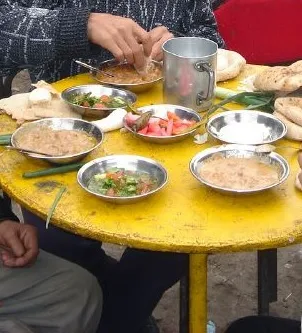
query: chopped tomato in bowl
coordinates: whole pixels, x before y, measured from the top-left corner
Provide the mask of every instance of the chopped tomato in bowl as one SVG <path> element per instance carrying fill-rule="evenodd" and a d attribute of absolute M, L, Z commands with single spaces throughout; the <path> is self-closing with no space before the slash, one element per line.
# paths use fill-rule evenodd
<path fill-rule="evenodd" d="M 201 116 L 193 110 L 173 105 L 166 105 L 154 105 L 138 109 L 142 115 L 146 112 L 153 111 L 152 117 L 140 118 L 141 116 L 136 114 L 130 113 L 127 114 L 124 119 L 124 127 L 137 136 L 147 141 L 158 143 L 170 143 L 180 141 L 189 136 L 197 130 L 197 126 L 201 120 Z"/>

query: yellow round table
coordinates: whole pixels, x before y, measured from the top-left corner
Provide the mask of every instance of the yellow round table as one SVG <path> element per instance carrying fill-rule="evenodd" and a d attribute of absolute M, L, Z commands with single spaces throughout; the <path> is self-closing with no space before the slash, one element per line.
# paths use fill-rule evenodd
<path fill-rule="evenodd" d="M 294 187 L 294 180 L 298 167 L 296 150 L 282 149 L 277 150 L 290 162 L 291 170 L 289 179 L 279 187 L 259 194 L 248 196 L 239 196 L 223 195 L 201 185 L 191 175 L 189 169 L 190 159 L 198 152 L 218 142 L 212 139 L 204 145 L 193 144 L 193 137 L 182 142 L 170 145 L 160 145 L 143 142 L 129 134 L 117 131 L 107 134 L 101 147 L 90 155 L 87 160 L 110 154 L 134 154 L 154 158 L 167 168 L 169 176 L 169 183 L 161 192 L 139 203 L 128 205 L 117 205 L 106 203 L 82 190 L 77 183 L 75 172 L 32 179 L 22 179 L 22 172 L 46 168 L 48 164 L 28 159 L 17 152 L 0 150 L 0 184 L 3 190 L 20 204 L 44 219 L 61 185 L 65 185 L 67 189 L 56 208 L 51 223 L 76 234 L 106 242 L 115 243 L 143 249 L 190 253 L 190 333 L 202 333 L 206 332 L 207 294 L 207 254 L 217 252 L 243 251 L 275 248 L 300 242 L 302 238 L 302 214 L 301 203 L 302 195 Z M 162 88 L 159 84 L 154 89 L 139 95 L 137 106 L 162 103 Z M 81 75 L 55 83 L 54 87 L 60 91 L 70 86 L 92 82 L 88 75 Z M 17 125 L 6 116 L 0 115 L 0 134 L 10 133 Z M 247 66 L 245 72 L 236 80 L 230 81 L 222 86 L 234 89 L 242 78 L 256 71 L 259 67 Z M 282 140 L 278 145 L 290 145 Z"/>

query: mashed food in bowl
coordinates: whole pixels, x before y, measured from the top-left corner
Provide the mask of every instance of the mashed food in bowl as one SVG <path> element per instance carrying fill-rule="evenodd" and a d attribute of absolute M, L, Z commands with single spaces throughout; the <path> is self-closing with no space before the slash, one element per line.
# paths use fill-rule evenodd
<path fill-rule="evenodd" d="M 76 154 L 92 149 L 96 144 L 96 139 L 85 132 L 77 130 L 54 130 L 48 127 L 40 127 L 25 131 L 20 133 L 16 139 L 16 143 L 17 147 L 30 150 L 48 154 L 52 156 L 64 156 Z"/>
<path fill-rule="evenodd" d="M 142 75 L 138 73 L 135 69 L 133 65 L 127 64 L 123 64 L 105 67 L 101 69 L 113 75 L 115 77 L 111 77 L 101 74 L 103 73 L 98 73 L 97 76 L 98 80 L 106 83 L 115 84 L 141 84 L 158 80 L 162 77 L 162 72 L 161 68 L 153 63 L 150 63 L 147 67 L 147 71 L 146 75 Z"/>
<path fill-rule="evenodd" d="M 265 163 L 254 157 L 250 158 L 237 157 L 233 156 L 229 157 L 225 157 L 219 153 L 214 155 L 201 164 L 199 173 L 200 177 L 209 183 L 223 188 L 227 188 L 237 190 L 254 190 L 272 185 L 279 181 L 279 175 L 277 167 Z"/>

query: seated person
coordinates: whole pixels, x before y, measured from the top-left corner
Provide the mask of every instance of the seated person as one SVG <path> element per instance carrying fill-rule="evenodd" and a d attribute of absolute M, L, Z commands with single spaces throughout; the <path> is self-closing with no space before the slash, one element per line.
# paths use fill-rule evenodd
<path fill-rule="evenodd" d="M 0 288 L 0 333 L 7 333 L 89 333 L 97 332 L 102 309 L 102 292 L 96 279 L 84 269 L 76 265 L 42 251 L 39 254 L 37 234 L 35 228 L 29 225 L 20 224 L 17 218 L 0 196 L 0 267 Z"/>
<path fill-rule="evenodd" d="M 1 4 L 0 19 L 1 36 L 0 41 L 0 76 L 19 66 L 29 68 L 33 82 L 43 79 L 49 83 L 80 72 L 82 68 L 73 62 L 73 58 L 81 58 L 88 62 L 99 62 L 113 57 L 120 61 L 126 60 L 140 69 L 144 68 L 148 57 L 157 60 L 162 60 L 162 44 L 172 36 L 169 29 L 191 36 L 207 37 L 222 46 L 223 42 L 217 31 L 216 23 L 209 0 L 167 0 L 143 2 L 139 0 L 128 1 L 112 0 L 87 1 L 83 0 L 66 1 L 50 0 L 17 0 L 12 3 L 10 0 L 3 0 Z M 104 309 L 101 322 L 101 333 L 134 333 L 143 332 L 149 317 L 164 292 L 180 279 L 187 269 L 188 255 L 127 249 L 118 263 L 107 257 L 101 247 L 101 243 L 73 235 L 53 226 L 45 231 L 45 222 L 24 209 L 23 213 L 25 222 L 34 224 L 38 229 L 41 248 L 49 252 L 80 265 L 94 274 L 102 285 L 104 293 Z"/>
<path fill-rule="evenodd" d="M 231 324 L 225 333 L 301 333 L 302 331 L 301 321 L 288 319 L 265 316 L 252 316 L 248 317 L 245 317 L 238 320 Z M 298 158 L 298 162 L 300 166 L 300 169 L 302 169 L 302 153 L 300 153 Z M 298 178 L 302 187 L 302 172 Z"/>

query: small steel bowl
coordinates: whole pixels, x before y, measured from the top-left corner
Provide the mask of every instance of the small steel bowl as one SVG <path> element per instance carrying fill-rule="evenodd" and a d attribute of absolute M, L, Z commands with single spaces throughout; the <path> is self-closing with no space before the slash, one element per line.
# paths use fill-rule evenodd
<path fill-rule="evenodd" d="M 91 84 L 89 85 L 81 85 L 72 87 L 67 89 L 62 92 L 61 96 L 64 101 L 75 111 L 80 114 L 87 117 L 99 118 L 103 118 L 108 116 L 115 108 L 106 108 L 102 109 L 82 106 L 72 103 L 71 100 L 74 95 L 79 94 L 87 93 L 91 92 L 92 96 L 99 97 L 106 95 L 112 97 L 121 97 L 126 101 L 128 105 L 132 105 L 137 101 L 137 96 L 133 93 L 129 91 L 101 85 L 95 84 Z M 127 105 L 120 107 L 126 108 Z"/>
<path fill-rule="evenodd" d="M 126 83 L 113 83 L 109 81 L 111 80 L 102 80 L 98 79 L 97 74 L 96 72 L 91 71 L 90 73 L 93 78 L 94 79 L 99 82 L 103 84 L 110 85 L 121 88 L 129 90 L 135 93 L 140 93 L 144 91 L 146 91 L 150 89 L 155 85 L 162 80 L 162 76 L 156 80 L 144 82 L 144 83 L 133 84 L 125 82 Z M 102 70 L 106 71 L 110 73 L 110 67 L 113 67 L 119 65 L 120 63 L 114 59 L 111 59 L 100 63 L 97 67 Z M 152 61 L 155 65 L 156 66 L 162 69 L 162 65 L 160 62 Z"/>
<path fill-rule="evenodd" d="M 79 161 L 86 157 L 89 153 L 101 145 L 104 136 L 102 131 L 95 125 L 89 122 L 83 120 L 70 118 L 47 118 L 45 119 L 39 120 L 28 123 L 22 126 L 14 132 L 11 138 L 11 143 L 13 147 L 18 147 L 17 140 L 18 142 L 18 136 L 22 133 L 30 132 L 31 129 L 39 127 L 41 131 L 46 127 L 56 130 L 74 130 L 83 131 L 95 138 L 97 142 L 95 146 L 90 149 L 77 154 L 62 156 L 46 156 L 38 154 L 30 153 L 22 153 L 28 156 L 35 159 L 44 160 L 56 164 L 68 164 L 74 162 Z"/>
<path fill-rule="evenodd" d="M 206 149 L 193 157 L 190 163 L 189 167 L 192 174 L 199 182 L 205 185 L 210 187 L 215 190 L 226 193 L 235 194 L 251 194 L 260 192 L 272 188 L 281 184 L 288 178 L 290 169 L 287 161 L 280 155 L 274 152 L 269 153 L 259 153 L 255 151 L 257 146 L 232 144 L 227 145 L 223 145 Z M 261 161 L 270 165 L 274 165 L 278 169 L 279 175 L 279 181 L 269 186 L 264 187 L 255 189 L 234 189 L 222 187 L 213 184 L 200 177 L 200 169 L 202 164 L 208 159 L 212 156 L 218 153 L 222 154 L 226 158 L 230 157 L 257 158 Z"/>
<path fill-rule="evenodd" d="M 142 113 L 153 110 L 155 111 L 164 109 L 168 111 L 173 112 L 182 119 L 193 120 L 197 122 L 201 121 L 201 117 L 198 113 L 191 109 L 176 105 L 164 104 L 157 105 L 152 105 L 141 107 L 136 110 Z M 160 144 L 167 144 L 179 142 L 185 139 L 195 133 L 199 129 L 194 129 L 191 131 L 183 134 L 179 134 L 170 136 L 151 136 L 135 132 L 134 130 L 127 125 L 126 120 L 126 115 L 123 120 L 124 127 L 135 136 L 145 141 Z"/>
<path fill-rule="evenodd" d="M 287 133 L 287 128 L 285 124 L 274 116 L 270 114 L 258 111 L 240 110 L 238 111 L 233 111 L 223 112 L 215 116 L 211 117 L 206 126 L 208 133 L 212 135 L 215 138 L 227 143 L 257 145 L 271 143 L 281 139 Z"/>
<path fill-rule="evenodd" d="M 166 184 L 168 180 L 167 172 L 165 168 L 157 162 L 151 159 L 133 155 L 112 155 L 93 160 L 84 165 L 78 172 L 77 178 L 78 182 L 83 189 L 92 194 L 99 197 L 105 201 L 117 204 L 125 204 L 134 203 L 143 199 L 161 190 Z M 88 183 L 93 176 L 99 173 L 104 173 L 113 168 L 123 168 L 130 171 L 137 171 L 147 173 L 158 180 L 158 187 L 154 190 L 144 194 L 126 197 L 116 197 L 99 194 L 88 189 Z"/>

